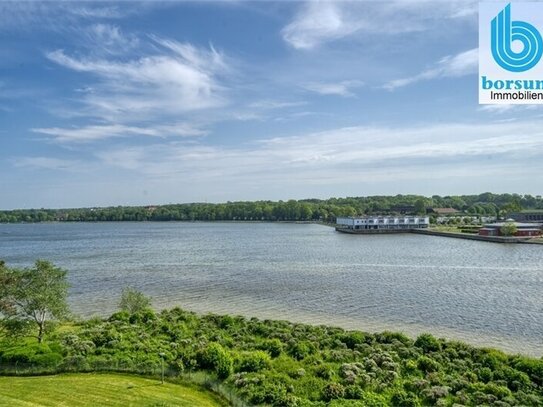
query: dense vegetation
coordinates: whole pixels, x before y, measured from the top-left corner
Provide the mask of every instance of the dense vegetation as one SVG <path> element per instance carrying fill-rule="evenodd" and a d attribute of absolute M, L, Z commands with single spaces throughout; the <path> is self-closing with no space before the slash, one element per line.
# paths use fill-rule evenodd
<path fill-rule="evenodd" d="M 451 207 L 469 214 L 495 216 L 522 209 L 543 209 L 543 199 L 529 195 L 483 193 L 479 195 L 445 196 L 432 196 L 431 198 L 415 195 L 378 196 L 343 198 L 333 198 L 325 200 L 314 199 L 281 201 L 231 202 L 218 204 L 204 203 L 176 204 L 171 205 L 130 207 L 124 206 L 103 208 L 57 209 L 39 209 L 0 211 L 0 222 L 84 221 L 181 221 L 246 220 L 285 221 L 334 221 L 336 216 L 348 216 L 366 214 L 383 214 L 402 212 L 401 207 L 408 207 L 408 212 L 423 213 L 430 207 Z"/>
<path fill-rule="evenodd" d="M 66 272 L 45 261 L 37 261 L 34 267 L 24 269 L 12 268 L 0 261 L 0 373 L 9 374 L 110 371 L 120 371 L 155 375 L 166 367 L 168 376 L 185 378 L 189 375 L 202 375 L 229 389 L 229 400 L 240 398 L 250 404 L 280 406 L 400 406 L 441 405 L 543 406 L 543 360 L 505 354 L 496 350 L 476 348 L 459 342 L 437 339 L 429 334 L 422 334 L 415 341 L 402 334 L 386 332 L 373 334 L 325 326 L 313 326 L 280 321 L 249 319 L 237 316 L 199 315 L 177 308 L 156 313 L 149 308 L 150 300 L 135 289 L 124 289 L 119 304 L 120 311 L 105 319 L 96 318 L 87 321 L 64 323 L 54 331 L 52 323 L 65 316 Z M 41 320 L 46 322 L 47 329 L 42 329 Z M 62 312 L 53 312 L 59 307 Z"/>
<path fill-rule="evenodd" d="M 66 406 L 75 407 L 95 407 L 99 406 L 118 407 L 132 406 L 181 407 L 211 407 L 229 405 L 212 393 L 195 386 L 165 383 L 164 385 L 157 384 L 156 380 L 129 375 L 113 374 L 64 374 L 64 375 L 29 377 L 0 377 L 0 405 L 12 407 Z"/>
<path fill-rule="evenodd" d="M 170 375 L 204 370 L 230 386 L 241 397 L 251 404 L 267 404 L 277 406 L 383 406 L 454 405 L 543 406 L 543 361 L 520 356 L 511 356 L 495 350 L 479 349 L 458 342 L 441 340 L 425 334 L 413 340 L 399 333 L 372 334 L 323 326 L 314 326 L 278 321 L 247 319 L 240 317 L 211 315 L 201 316 L 177 308 L 157 313 L 148 310 L 133 314 L 118 312 L 106 320 L 94 319 L 63 327 L 44 343 L 5 340 L 0 346 L 0 365 L 38 366 L 61 371 L 126 370 L 143 373 L 160 369 L 160 353 L 164 354 Z"/>

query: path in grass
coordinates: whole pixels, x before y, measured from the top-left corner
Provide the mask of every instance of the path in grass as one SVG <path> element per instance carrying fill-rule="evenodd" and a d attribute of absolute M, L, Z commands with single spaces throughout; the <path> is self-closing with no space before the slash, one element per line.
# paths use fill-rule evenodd
<path fill-rule="evenodd" d="M 19 407 L 36 407 L 49 406 L 54 407 L 67 406 L 71 407 L 124 406 L 186 406 L 211 407 L 228 405 L 214 394 L 190 385 L 183 385 L 167 383 L 162 385 L 159 381 L 136 376 L 117 374 L 64 374 L 64 375 L 29 377 L 0 377 L 0 406 Z"/>

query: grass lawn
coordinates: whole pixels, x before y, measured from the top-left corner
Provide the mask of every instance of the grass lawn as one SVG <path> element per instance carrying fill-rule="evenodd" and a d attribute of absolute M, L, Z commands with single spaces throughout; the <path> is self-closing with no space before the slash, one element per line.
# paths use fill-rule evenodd
<path fill-rule="evenodd" d="M 117 374 L 62 374 L 64 375 L 24 377 L 0 377 L 0 406 L 18 407 L 65 406 L 75 407 L 86 406 L 147 406 L 151 407 L 190 406 L 212 407 L 229 405 L 212 393 L 191 385 L 183 385 L 167 383 L 162 385 L 159 381 L 136 376 Z"/>

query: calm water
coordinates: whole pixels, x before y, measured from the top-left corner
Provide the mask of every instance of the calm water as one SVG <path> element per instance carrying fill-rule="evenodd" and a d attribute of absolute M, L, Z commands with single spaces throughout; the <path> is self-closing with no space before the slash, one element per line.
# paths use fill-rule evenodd
<path fill-rule="evenodd" d="M 48 224 L 0 225 L 0 257 L 12 265 L 29 265 L 37 258 L 48 259 L 69 270 L 71 310 L 81 315 L 106 314 L 114 311 L 122 287 L 133 286 L 152 296 L 155 307 L 162 308 L 177 305 L 199 312 L 233 313 L 242 315 L 330 324 L 370 331 L 399 330 L 412 335 L 427 331 L 442 336 L 538 356 L 543 355 L 543 247 L 534 245 L 504 245 L 416 235 L 358 236 L 341 234 L 328 227 L 308 224 L 189 223 L 64 223 Z"/>

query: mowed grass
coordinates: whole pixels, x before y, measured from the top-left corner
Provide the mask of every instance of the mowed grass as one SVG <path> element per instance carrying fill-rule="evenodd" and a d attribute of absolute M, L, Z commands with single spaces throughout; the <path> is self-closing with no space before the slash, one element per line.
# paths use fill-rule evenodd
<path fill-rule="evenodd" d="M 161 384 L 160 381 L 136 376 L 117 374 L 63 374 L 63 375 L 31 377 L 0 377 L 0 406 L 19 407 L 64 406 L 68 407 L 133 406 L 165 407 L 176 406 L 190 406 L 207 407 L 224 406 L 228 404 L 212 393 L 194 386 L 168 383 Z"/>

